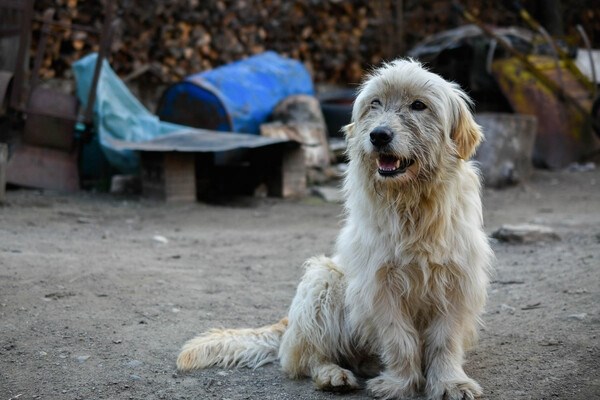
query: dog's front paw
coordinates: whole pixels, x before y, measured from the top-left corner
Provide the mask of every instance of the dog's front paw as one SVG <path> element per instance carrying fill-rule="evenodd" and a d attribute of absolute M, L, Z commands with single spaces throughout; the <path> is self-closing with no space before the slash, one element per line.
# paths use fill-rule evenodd
<path fill-rule="evenodd" d="M 381 399 L 402 399 L 415 396 L 418 390 L 419 382 L 419 377 L 409 378 L 398 377 L 388 373 L 384 373 L 372 379 L 367 382 L 367 390 L 372 396 Z"/>
<path fill-rule="evenodd" d="M 359 389 L 360 387 L 356 378 L 352 372 L 333 364 L 319 366 L 314 376 L 314 380 L 315 384 L 318 389 L 326 391 L 345 392 Z"/>
<path fill-rule="evenodd" d="M 431 388 L 427 391 L 429 392 L 428 399 L 431 400 L 472 400 L 482 395 L 482 390 L 479 384 L 475 381 L 469 378 L 463 381 L 439 382 L 431 386 Z"/>

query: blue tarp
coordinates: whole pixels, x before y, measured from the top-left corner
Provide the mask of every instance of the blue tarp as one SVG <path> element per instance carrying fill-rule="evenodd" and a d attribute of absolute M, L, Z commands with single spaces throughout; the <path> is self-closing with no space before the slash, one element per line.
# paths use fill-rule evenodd
<path fill-rule="evenodd" d="M 266 52 L 241 61 L 188 77 L 182 84 L 193 85 L 196 89 L 205 91 L 207 95 L 192 103 L 195 107 L 174 106 L 170 103 L 171 110 L 188 115 L 194 114 L 204 118 L 219 118 L 228 123 L 214 127 L 208 126 L 195 126 L 202 128 L 226 130 L 242 133 L 258 134 L 260 124 L 266 121 L 275 106 L 286 97 L 295 94 L 314 94 L 311 76 L 300 62 L 280 56 L 273 52 Z M 111 165 L 123 173 L 136 173 L 139 166 L 139 157 L 134 151 L 123 149 L 123 142 L 137 143 L 149 141 L 165 135 L 190 128 L 180 124 L 190 124 L 178 119 L 168 119 L 178 124 L 161 121 L 159 117 L 149 112 L 132 94 L 112 69 L 105 59 L 97 88 L 96 101 L 94 107 L 94 126 L 102 151 Z M 85 108 L 93 77 L 97 54 L 91 54 L 72 64 L 77 84 L 77 96 Z M 209 112 L 203 105 L 221 108 L 221 113 Z"/>
<path fill-rule="evenodd" d="M 302 63 L 296 60 L 281 56 L 271 50 L 245 59 L 186 77 L 184 81 L 174 84 L 165 92 L 157 113 L 162 119 L 206 129 L 222 130 L 259 135 L 259 126 L 268 119 L 276 105 L 288 96 L 301 94 L 314 95 L 313 82 L 308 71 Z"/>
<path fill-rule="evenodd" d="M 100 77 L 98 82 L 96 98 L 94 109 L 94 126 L 102 150 L 111 165 L 123 173 L 136 173 L 139 166 L 139 159 L 136 152 L 128 150 L 119 150 L 110 143 L 115 139 L 122 141 L 138 143 L 154 139 L 163 135 L 180 130 L 185 127 L 175 124 L 160 121 L 158 117 L 148 111 L 133 95 L 112 69 L 106 60 L 104 60 Z M 93 77 L 97 54 L 93 53 L 72 64 L 77 84 L 77 95 L 84 108 L 86 105 Z"/>

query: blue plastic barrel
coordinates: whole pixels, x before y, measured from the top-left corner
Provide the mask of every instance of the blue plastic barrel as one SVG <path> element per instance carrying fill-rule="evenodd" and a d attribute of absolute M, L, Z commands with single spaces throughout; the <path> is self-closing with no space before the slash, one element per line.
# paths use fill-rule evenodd
<path fill-rule="evenodd" d="M 157 114 L 162 120 L 184 125 L 201 128 L 242 133 L 259 134 L 259 126 L 268 119 L 276 105 L 287 96 L 299 94 L 314 94 L 312 79 L 303 64 L 295 60 L 283 57 L 270 51 L 211 70 L 189 76 L 182 81 L 171 86 L 164 93 L 159 103 Z"/>

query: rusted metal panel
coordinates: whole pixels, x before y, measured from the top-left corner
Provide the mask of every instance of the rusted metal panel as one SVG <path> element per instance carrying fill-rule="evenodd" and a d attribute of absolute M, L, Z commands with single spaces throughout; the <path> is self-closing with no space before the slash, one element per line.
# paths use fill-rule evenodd
<path fill-rule="evenodd" d="M 73 149 L 75 139 L 74 132 L 78 108 L 77 99 L 73 96 L 52 90 L 38 87 L 33 90 L 27 106 L 28 114 L 24 128 L 24 141 L 32 145 L 67 150 Z"/>
<path fill-rule="evenodd" d="M 515 112 L 538 116 L 538 129 L 534 151 L 534 162 L 553 168 L 561 168 L 580 159 L 600 147 L 600 143 L 591 131 L 589 113 L 592 103 L 587 89 L 562 65 L 559 74 L 554 60 L 548 57 L 530 56 L 529 60 L 541 74 L 558 85 L 560 73 L 561 93 L 554 91 L 533 73 L 518 59 L 512 58 L 498 60 L 493 63 L 493 74 L 497 80 L 502 91 L 509 101 Z"/>
<path fill-rule="evenodd" d="M 21 145 L 16 147 L 8 163 L 6 175 L 7 182 L 28 187 L 32 187 L 63 191 L 75 191 L 79 189 L 79 177 L 77 165 L 77 151 L 67 153 L 63 151 L 26 145 Z"/>

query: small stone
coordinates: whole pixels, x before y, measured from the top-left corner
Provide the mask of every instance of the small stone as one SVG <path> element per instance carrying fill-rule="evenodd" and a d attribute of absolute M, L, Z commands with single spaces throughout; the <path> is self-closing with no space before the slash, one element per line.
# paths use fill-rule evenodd
<path fill-rule="evenodd" d="M 584 294 L 588 293 L 588 290 L 584 288 L 580 288 L 578 289 L 570 290 L 568 289 L 563 291 L 564 293 L 569 294 Z"/>
<path fill-rule="evenodd" d="M 130 374 L 130 379 L 135 381 L 139 381 L 143 378 L 137 375 L 133 374 L 131 376 Z"/>
<path fill-rule="evenodd" d="M 83 355 L 75 357 L 78 362 L 81 363 L 82 363 L 88 360 L 91 356 L 89 355 Z"/>
<path fill-rule="evenodd" d="M 555 339 L 550 339 L 546 341 L 540 343 L 541 346 L 558 346 L 562 344 L 562 342 Z"/>
<path fill-rule="evenodd" d="M 567 169 L 570 172 L 586 172 L 593 171 L 597 168 L 594 162 L 588 162 L 586 163 L 573 163 L 568 166 Z"/>
<path fill-rule="evenodd" d="M 560 240 L 560 236 L 551 228 L 542 225 L 526 224 L 520 224 L 518 225 L 502 225 L 499 229 L 492 233 L 492 237 L 500 241 L 510 243 L 531 243 L 547 241 L 553 241 Z"/>
<path fill-rule="evenodd" d="M 144 362 L 137 360 L 132 360 L 128 362 L 127 361 L 126 366 L 132 368 L 136 368 L 144 364 L 142 363 Z"/>
<path fill-rule="evenodd" d="M 155 235 L 154 237 L 153 235 L 153 240 L 156 242 L 163 244 L 167 244 L 169 241 L 166 237 L 159 235 Z"/>
<path fill-rule="evenodd" d="M 312 193 L 317 196 L 321 198 L 327 202 L 334 203 L 343 203 L 343 196 L 342 192 L 339 187 L 323 186 L 317 186 L 312 188 Z"/>
<path fill-rule="evenodd" d="M 501 304 L 501 310 L 504 311 L 508 312 L 510 314 L 514 314 L 515 310 L 516 310 L 515 307 L 510 306 L 506 304 Z"/>
<path fill-rule="evenodd" d="M 220 371 L 216 373 L 218 374 L 216 375 L 224 376 L 228 376 L 228 373 L 225 371 Z"/>
<path fill-rule="evenodd" d="M 570 319 L 572 319 L 582 321 L 587 317 L 587 313 L 578 313 L 576 314 L 572 314 L 567 317 Z"/>

